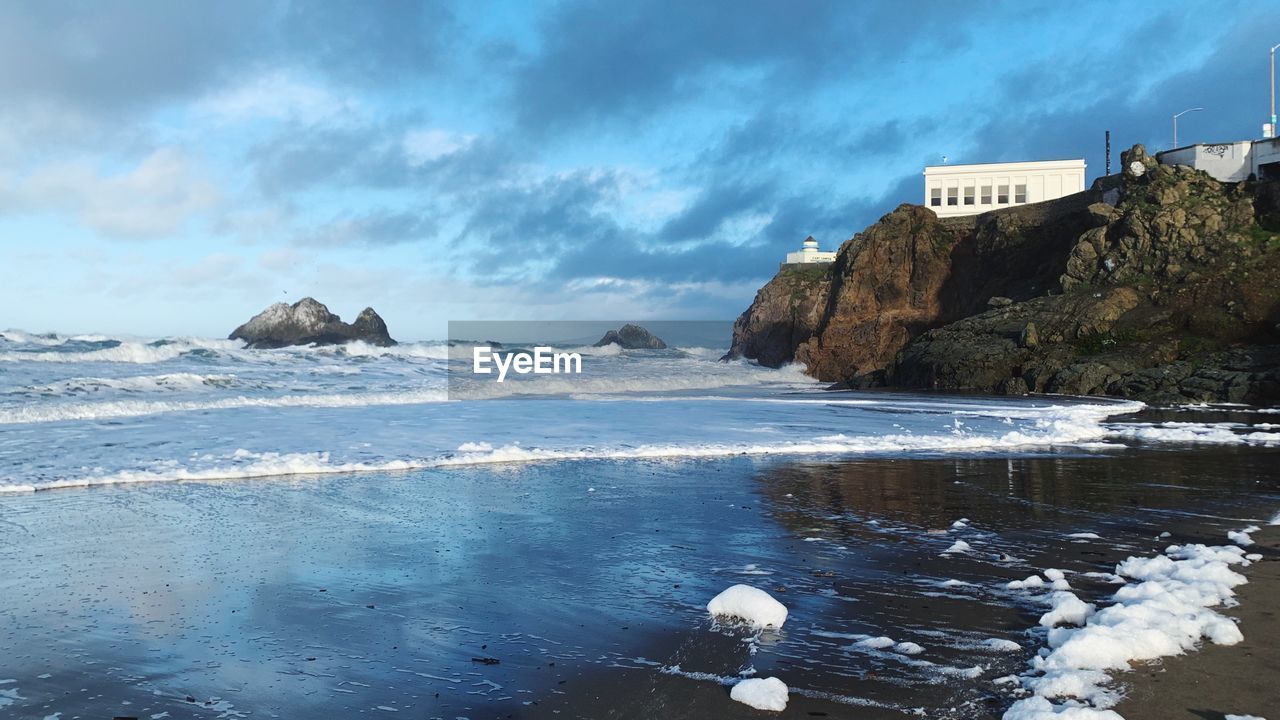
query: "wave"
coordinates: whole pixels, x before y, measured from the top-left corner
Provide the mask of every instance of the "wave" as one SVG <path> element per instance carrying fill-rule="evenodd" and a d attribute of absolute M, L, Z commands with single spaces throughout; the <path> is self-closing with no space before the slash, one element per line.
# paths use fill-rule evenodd
<path fill-rule="evenodd" d="M 113 346 L 88 350 L 54 350 L 50 349 L 0 352 L 0 362 L 52 362 L 57 363 L 100 362 L 146 364 L 164 362 L 195 351 L 209 351 L 229 354 L 244 350 L 244 344 L 238 341 L 187 338 L 182 340 L 149 342 L 125 341 Z"/>
<path fill-rule="evenodd" d="M 958 429 L 948 434 L 863 436 L 831 435 L 804 441 L 769 443 L 715 443 L 619 445 L 602 447 L 554 448 L 527 447 L 514 443 L 497 446 L 481 441 L 464 443 L 455 450 L 428 457 L 359 461 L 335 461 L 329 452 L 301 453 L 257 453 L 242 449 L 222 458 L 223 465 L 205 466 L 203 460 L 193 467 L 170 460 L 145 470 L 128 470 L 86 477 L 45 480 L 38 483 L 0 485 L 0 492 L 25 492 L 61 488 L 133 483 L 193 480 L 225 480 L 300 475 L 399 471 L 431 468 L 587 460 L 671 460 L 770 455 L 817 456 L 918 453 L 987 452 L 1097 444 L 1107 432 L 1096 420 L 1113 411 L 1111 406 L 1089 405 L 1057 408 L 1033 428 L 1012 431 L 999 435 L 983 435 Z"/>
<path fill-rule="evenodd" d="M 673 363 L 655 368 L 666 373 L 635 376 L 614 375 L 599 377 L 580 375 L 554 375 L 526 376 L 501 383 L 490 381 L 465 381 L 452 384 L 453 398 L 461 400 L 477 400 L 524 396 L 563 396 L 578 400 L 641 399 L 619 394 L 676 392 L 690 390 L 707 390 L 724 387 L 743 386 L 756 386 L 781 383 L 812 390 L 821 383 L 804 374 L 802 367 L 793 365 L 772 369 L 749 365 L 699 363 L 690 368 L 688 359 L 677 359 Z"/>
<path fill-rule="evenodd" d="M 418 343 L 404 343 L 387 347 L 377 346 L 359 340 L 341 345 L 321 346 L 303 346 L 287 349 L 296 352 L 308 352 L 323 355 L 354 357 L 370 357 L 381 358 L 388 357 L 414 359 L 447 360 L 449 356 L 449 346 L 445 343 L 434 342 Z"/>
<path fill-rule="evenodd" d="M 75 395 L 106 390 L 115 390 L 128 392 L 170 391 L 200 389 L 207 387 L 227 387 L 237 382 L 237 375 L 230 374 L 166 373 L 155 375 L 146 375 L 118 378 L 82 377 L 62 380 L 42 385 L 28 385 L 5 390 L 3 394 L 16 395 Z"/>
<path fill-rule="evenodd" d="M 36 335 L 19 331 L 10 330 L 0 333 L 0 337 L 13 344 L 29 347 L 0 351 L 0 362 L 106 362 L 143 364 L 169 361 L 195 351 L 205 351 L 240 359 L 274 359 L 312 356 L 344 358 L 387 358 L 445 360 L 450 356 L 447 344 L 438 342 L 406 343 L 388 347 L 382 347 L 359 341 L 338 345 L 295 346 L 272 349 L 250 349 L 243 341 L 190 337 L 150 339 L 123 339 L 94 335 L 63 336 L 54 334 Z M 107 347 L 83 347 L 88 344 L 115 343 Z"/>
<path fill-rule="evenodd" d="M 175 401 L 155 400 L 124 400 L 90 403 L 71 403 L 23 406 L 0 408 L 0 424 L 31 424 L 77 420 L 97 420 L 178 412 L 248 408 L 314 407 L 323 408 L 376 406 L 381 405 L 408 405 L 443 402 L 448 399 L 444 389 L 426 389 L 409 391 L 366 393 L 295 395 L 268 397 L 256 397 L 242 396 L 205 400 Z"/>

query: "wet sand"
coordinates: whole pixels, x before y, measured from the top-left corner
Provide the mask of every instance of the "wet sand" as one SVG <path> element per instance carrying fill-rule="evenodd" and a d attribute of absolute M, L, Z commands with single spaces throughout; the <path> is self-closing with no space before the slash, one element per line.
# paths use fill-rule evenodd
<path fill-rule="evenodd" d="M 1128 720 L 1222 720 L 1226 714 L 1249 715 L 1271 718 L 1280 715 L 1280 623 L 1280 526 L 1266 526 L 1251 535 L 1256 544 L 1247 549 L 1264 555 L 1265 559 L 1241 570 L 1250 581 L 1236 591 L 1240 606 L 1222 611 L 1239 621 L 1245 640 L 1236 646 L 1205 645 L 1199 652 L 1165 659 L 1158 663 L 1138 668 L 1123 677 L 1129 689 L 1128 697 L 1115 709 Z"/>
<path fill-rule="evenodd" d="M 1171 542 L 1225 543 L 1225 533 L 1280 507 L 1280 452 L 1262 449 L 1219 448 L 1180 452 L 1152 450 L 837 460 L 738 458 L 709 461 L 563 462 L 393 474 L 104 488 L 4 497 L 0 512 L 0 681 L 0 712 L 15 718 L 86 717 L 244 718 L 275 717 L 747 718 L 768 716 L 729 700 L 726 683 L 746 672 L 782 677 L 794 691 L 784 716 L 882 720 L 998 717 L 1011 698 L 991 681 L 1023 669 L 1043 638 L 1029 632 L 1044 606 L 1003 586 L 1046 567 L 1063 568 L 1082 597 L 1096 602 L 1115 587 L 1083 576 L 1132 555 L 1152 555 Z M 792 610 L 784 630 L 759 635 L 711 622 L 704 605 L 717 592 L 739 581 L 769 589 Z M 919 656 L 858 649 L 857 637 L 886 636 L 924 646 Z M 1259 586 L 1245 585 L 1241 613 L 1267 607 L 1253 592 Z M 982 644 L 992 637 L 1019 643 L 1017 652 L 993 652 Z M 1245 625 L 1245 649 L 1277 636 Z M 974 552 L 950 557 L 940 553 L 958 538 L 971 543 Z M 1098 540 L 1070 539 L 1069 534 L 1097 532 Z"/>

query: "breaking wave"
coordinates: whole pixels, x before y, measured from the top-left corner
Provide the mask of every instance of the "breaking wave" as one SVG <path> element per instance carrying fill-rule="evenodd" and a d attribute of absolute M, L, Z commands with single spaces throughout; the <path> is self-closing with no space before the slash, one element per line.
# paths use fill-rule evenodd
<path fill-rule="evenodd" d="M 441 389 L 369 393 L 298 395 L 267 397 L 240 396 L 225 398 L 179 401 L 155 400 L 124 400 L 90 403 L 67 403 L 48 405 L 28 405 L 0 408 L 0 424 L 42 423 L 75 420 L 96 420 L 150 415 L 166 413 L 265 407 L 275 408 L 304 407 L 326 408 L 389 405 L 406 405 L 445 402 L 448 393 Z"/>

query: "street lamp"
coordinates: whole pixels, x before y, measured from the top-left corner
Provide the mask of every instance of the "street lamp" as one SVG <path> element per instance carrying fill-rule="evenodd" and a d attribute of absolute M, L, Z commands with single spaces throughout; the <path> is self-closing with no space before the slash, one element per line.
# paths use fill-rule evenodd
<path fill-rule="evenodd" d="M 1190 112 L 1201 111 L 1205 109 L 1203 108 L 1197 107 L 1188 109 L 1173 115 L 1172 117 L 1173 127 L 1173 148 L 1178 148 L 1178 143 L 1177 120 L 1180 116 Z"/>
<path fill-rule="evenodd" d="M 1280 43 L 1270 48 L 1270 133 L 1271 137 L 1276 137 L 1276 125 L 1277 119 L 1275 101 L 1275 51 L 1280 47 Z"/>

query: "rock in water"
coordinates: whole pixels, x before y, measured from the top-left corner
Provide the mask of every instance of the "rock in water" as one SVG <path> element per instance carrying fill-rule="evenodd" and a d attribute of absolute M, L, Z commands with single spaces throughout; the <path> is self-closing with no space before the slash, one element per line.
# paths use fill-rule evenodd
<path fill-rule="evenodd" d="M 666 343 L 643 327 L 633 324 L 625 324 L 618 330 L 610 330 L 599 341 L 594 344 L 595 348 L 617 343 L 624 349 L 667 349 Z"/>
<path fill-rule="evenodd" d="M 228 338 L 244 340 L 250 348 L 265 349 L 301 345 L 324 345 L 341 344 L 357 340 L 384 347 L 397 344 L 389 335 L 385 321 L 371 308 L 364 309 L 353 324 L 345 323 L 321 303 L 307 296 L 293 305 L 275 303 L 234 330 Z"/>

